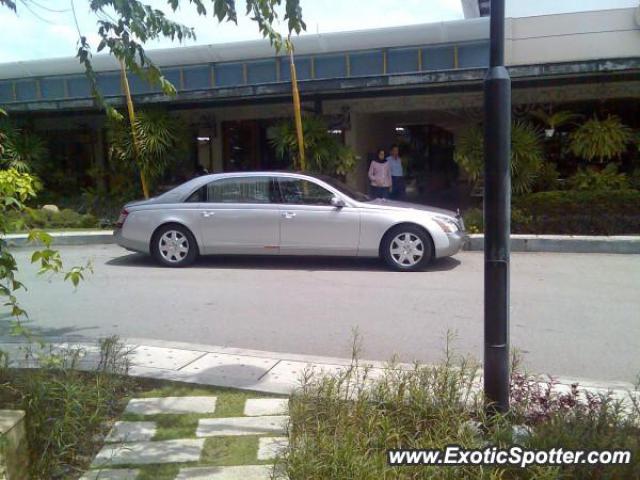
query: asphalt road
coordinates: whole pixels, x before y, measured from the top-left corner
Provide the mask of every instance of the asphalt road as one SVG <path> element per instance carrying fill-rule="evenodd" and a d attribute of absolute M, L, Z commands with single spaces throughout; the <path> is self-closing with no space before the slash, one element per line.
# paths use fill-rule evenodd
<path fill-rule="evenodd" d="M 457 332 L 454 349 L 482 358 L 482 308 L 483 254 L 468 252 L 436 262 L 429 271 L 418 273 L 388 272 L 378 261 L 341 259 L 251 258 L 205 258 L 192 268 L 178 270 L 158 267 L 147 257 L 129 253 L 115 246 L 60 247 L 65 263 L 70 266 L 92 259 L 95 271 L 76 291 L 61 279 L 40 277 L 29 263 L 30 250 L 16 250 L 29 292 L 19 295 L 30 314 L 32 327 L 44 336 L 82 340 L 112 334 L 133 338 L 146 338 L 315 355 L 349 356 L 352 329 L 357 326 L 362 338 L 363 358 L 385 360 L 397 353 L 402 360 L 436 361 L 441 357 L 448 331 Z M 558 254 L 526 253 L 512 255 L 511 344 L 523 352 L 527 367 L 534 371 L 601 380 L 634 381 L 640 372 L 640 255 Z M 8 316 L 0 317 L 0 336 L 8 336 Z"/>

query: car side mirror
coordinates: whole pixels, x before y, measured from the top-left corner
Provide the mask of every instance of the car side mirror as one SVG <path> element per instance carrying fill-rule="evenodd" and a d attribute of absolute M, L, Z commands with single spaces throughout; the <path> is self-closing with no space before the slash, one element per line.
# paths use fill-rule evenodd
<path fill-rule="evenodd" d="M 331 199 L 331 205 L 336 208 L 342 208 L 346 205 L 343 199 L 342 199 L 337 196 L 333 196 Z"/>

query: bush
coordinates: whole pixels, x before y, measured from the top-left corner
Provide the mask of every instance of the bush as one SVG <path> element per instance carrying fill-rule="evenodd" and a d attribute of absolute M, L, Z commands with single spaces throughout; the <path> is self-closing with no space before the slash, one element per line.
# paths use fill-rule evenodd
<path fill-rule="evenodd" d="M 640 413 L 637 406 L 623 414 L 619 403 L 605 395 L 595 396 L 574 385 L 570 393 L 559 393 L 552 383 L 542 385 L 516 368 L 512 370 L 512 410 L 507 416 L 485 417 L 482 396 L 478 386 L 478 365 L 473 361 L 448 354 L 440 365 L 416 367 L 406 370 L 391 365 L 373 378 L 370 371 L 354 365 L 342 373 L 331 376 L 308 376 L 290 402 L 290 446 L 279 460 L 289 479 L 340 479 L 375 480 L 387 478 L 402 479 L 563 479 L 638 478 L 640 466 L 635 460 L 640 454 Z M 392 467 L 387 464 L 386 450 L 391 449 L 442 449 L 448 445 L 479 449 L 489 446 L 508 448 L 516 442 L 525 448 L 626 449 L 631 451 L 632 464 L 597 467 L 585 465 L 547 466 L 530 466 L 526 469 L 498 466 L 448 466 Z M 514 438 L 513 426 L 523 426 L 531 433 Z"/>
<path fill-rule="evenodd" d="M 568 179 L 568 184 L 571 189 L 576 190 L 615 190 L 628 189 L 630 185 L 626 175 L 623 173 L 618 173 L 618 168 L 615 164 L 610 163 L 603 169 L 599 171 L 592 168 L 580 169 L 573 176 Z"/>
<path fill-rule="evenodd" d="M 465 225 L 467 232 L 472 234 L 483 232 L 484 225 L 483 224 L 483 210 L 478 208 L 474 208 L 466 211 L 463 215 Z M 524 212 L 516 208 L 512 207 L 511 212 L 511 228 L 513 233 L 519 233 L 519 231 L 526 227 L 531 220 Z"/>
<path fill-rule="evenodd" d="M 21 231 L 31 229 L 51 229 L 74 228 L 94 228 L 98 227 L 98 220 L 92 214 L 81 214 L 69 209 L 63 209 L 58 212 L 40 209 L 26 208 L 21 212 L 12 212 L 8 215 L 14 231 Z"/>
<path fill-rule="evenodd" d="M 119 400 L 124 397 L 129 388 L 127 352 L 114 336 L 101 341 L 97 367 L 91 372 L 79 371 L 85 352 L 78 350 L 70 350 L 51 353 L 44 350 L 26 350 L 24 355 L 28 360 L 37 354 L 43 368 L 19 370 L 0 368 L 0 405 L 25 410 L 27 437 L 29 447 L 31 479 L 64 479 L 77 477 L 90 463 L 99 445 L 93 439 L 95 435 L 104 434 L 108 428 L 107 422 L 120 414 L 124 406 Z"/>
<path fill-rule="evenodd" d="M 517 234 L 556 234 L 579 235 L 616 235 L 640 233 L 640 190 L 601 190 L 599 191 L 557 191 L 541 192 L 515 197 L 512 202 L 511 231 Z M 482 210 L 472 209 L 464 213 L 464 221 L 470 234 L 482 231 L 483 225 Z"/>
<path fill-rule="evenodd" d="M 517 120 L 512 123 L 511 132 L 511 164 L 512 186 L 514 192 L 521 193 L 530 191 L 544 166 L 544 156 L 541 131 L 534 125 L 525 121 Z M 484 145 L 483 130 L 480 125 L 474 125 L 466 128 L 458 136 L 454 159 L 472 181 L 476 181 L 484 175 Z"/>

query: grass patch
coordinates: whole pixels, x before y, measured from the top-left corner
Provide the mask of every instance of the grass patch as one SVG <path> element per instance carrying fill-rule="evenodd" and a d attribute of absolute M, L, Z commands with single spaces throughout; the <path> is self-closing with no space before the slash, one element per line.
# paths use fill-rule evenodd
<path fill-rule="evenodd" d="M 165 465 L 151 465 L 140 467 L 135 467 L 139 469 L 139 473 L 136 480 L 174 480 L 178 473 L 180 466 L 177 464 L 167 464 Z"/>
<path fill-rule="evenodd" d="M 258 436 L 231 436 L 227 437 L 212 437 L 206 439 L 201 457 L 201 464 L 205 465 L 216 466 L 244 465 L 262 463 L 270 463 L 268 462 L 257 462 L 256 457 L 256 453 L 258 450 Z"/>
<path fill-rule="evenodd" d="M 157 386 L 137 393 L 139 398 L 183 396 L 213 396 L 217 397 L 215 413 L 202 414 L 167 414 L 143 415 L 124 413 L 121 420 L 130 421 L 153 421 L 157 423 L 157 431 L 153 440 L 164 440 L 184 438 L 194 438 L 199 418 L 206 418 L 237 417 L 243 416 L 245 401 L 250 398 L 273 398 L 278 396 L 255 392 L 240 391 L 226 388 L 209 387 L 171 382 L 165 382 Z"/>

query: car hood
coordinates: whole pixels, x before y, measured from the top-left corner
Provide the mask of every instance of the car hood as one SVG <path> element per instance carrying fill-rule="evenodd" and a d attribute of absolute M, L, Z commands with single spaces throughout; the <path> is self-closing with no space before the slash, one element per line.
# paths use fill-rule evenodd
<path fill-rule="evenodd" d="M 424 211 L 436 214 L 440 214 L 450 216 L 455 218 L 459 215 L 453 211 L 425 205 L 399 201 L 383 199 L 377 199 L 366 202 L 362 202 L 362 207 L 369 208 L 391 210 L 408 209 Z"/>

